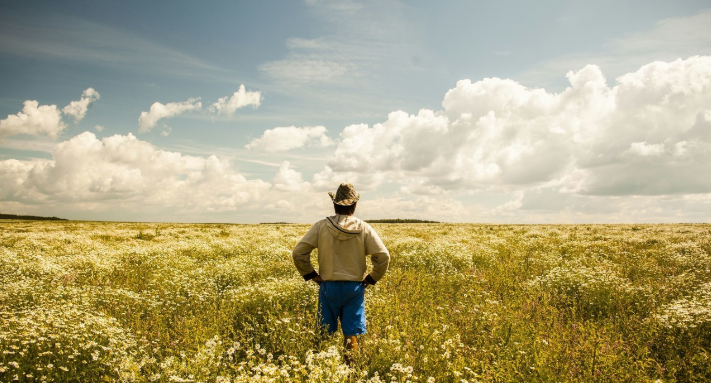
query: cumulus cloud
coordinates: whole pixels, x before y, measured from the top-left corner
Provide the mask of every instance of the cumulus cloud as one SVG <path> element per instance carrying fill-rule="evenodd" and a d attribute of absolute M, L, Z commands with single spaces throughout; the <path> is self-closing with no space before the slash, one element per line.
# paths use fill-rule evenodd
<path fill-rule="evenodd" d="M 87 88 L 83 93 L 81 99 L 77 101 L 73 101 L 68 105 L 63 108 L 62 111 L 64 114 L 72 116 L 75 122 L 78 122 L 84 118 L 91 103 L 100 99 L 100 94 L 92 88 Z"/>
<path fill-rule="evenodd" d="M 327 147 L 333 145 L 333 141 L 325 134 L 327 130 L 324 126 L 302 127 L 288 126 L 290 127 L 280 127 L 266 130 L 261 137 L 253 140 L 244 148 L 258 150 L 272 153 L 275 152 L 281 152 L 306 146 L 323 147 Z"/>
<path fill-rule="evenodd" d="M 296 192 L 304 190 L 308 187 L 308 183 L 304 183 L 301 173 L 295 170 L 290 168 L 290 164 L 288 161 L 284 161 L 280 166 L 279 170 L 272 181 L 272 188 L 276 190 L 292 192 Z"/>
<path fill-rule="evenodd" d="M 40 136 L 44 135 L 54 139 L 57 138 L 58 134 L 66 127 L 62 120 L 61 114 L 56 105 L 39 105 L 38 101 L 32 100 L 28 100 L 24 102 L 23 110 L 14 115 L 8 115 L 7 118 L 0 121 L 0 137 L 6 137 L 24 134 L 25 135 Z"/>
<path fill-rule="evenodd" d="M 52 160 L 23 161 L 11 160 L 0 161 L 0 181 L 4 185 L 0 190 L 0 201 L 37 205 L 54 205 L 66 203 L 87 204 L 96 203 L 129 206 L 137 210 L 141 208 L 165 208 L 183 211 L 231 211 L 259 200 L 270 187 L 269 183 L 258 180 L 248 180 L 234 169 L 229 163 L 214 156 L 198 157 L 158 149 L 149 143 L 138 139 L 131 134 L 107 137 L 100 140 L 91 132 L 85 132 L 69 140 L 56 145 Z"/>
<path fill-rule="evenodd" d="M 332 191 L 342 182 L 352 182 L 364 194 L 358 213 L 365 218 L 393 217 L 435 219 L 445 221 L 515 222 L 708 221 L 711 204 L 711 128 L 711 57 L 698 56 L 667 62 L 654 62 L 609 81 L 598 66 L 588 65 L 565 75 L 570 85 L 559 93 L 529 86 L 510 79 L 487 78 L 479 81 L 462 80 L 444 95 L 441 110 L 423 109 L 414 114 L 396 111 L 376 125 L 356 124 L 343 128 L 336 145 L 324 127 L 277 127 L 250 142 L 245 148 L 272 153 L 300 148 L 336 146 L 321 170 L 305 181 L 303 171 L 285 160 L 265 181 L 247 179 L 224 160 L 213 156 L 189 156 L 161 150 L 129 134 L 100 139 L 88 132 L 56 145 L 52 160 L 0 160 L 0 206 L 60 206 L 96 203 L 141 211 L 156 207 L 205 212 L 247 211 L 279 222 L 289 215 L 301 223 L 331 211 L 325 191 Z M 27 134 L 55 136 L 63 127 L 57 106 L 43 106 L 28 100 L 23 111 L 0 122 L 0 136 Z M 42 127 L 40 115 L 56 116 L 53 130 Z M 155 111 L 153 124 L 177 113 Z M 182 111 L 201 108 L 197 100 L 189 100 Z M 179 104 L 157 104 L 165 110 Z"/>
<path fill-rule="evenodd" d="M 475 82 L 463 80 L 445 94 L 440 111 L 424 109 L 413 115 L 400 111 L 389 114 L 386 121 L 372 126 L 361 124 L 348 126 L 340 134 L 340 142 L 323 171 L 314 176 L 314 181 L 344 177 L 362 177 L 400 182 L 406 191 L 424 195 L 456 190 L 499 190 L 507 192 L 554 186 L 565 192 L 594 195 L 656 195 L 711 192 L 711 178 L 702 176 L 708 174 L 711 158 L 711 57 L 697 56 L 670 62 L 654 62 L 617 79 L 617 84 L 610 86 L 599 67 L 590 65 L 566 75 L 571 85 L 559 93 L 528 87 L 509 79 L 488 78 Z"/>
<path fill-rule="evenodd" d="M 246 91 L 245 87 L 242 83 L 237 91 L 230 97 L 223 97 L 218 99 L 218 101 L 213 104 L 210 109 L 217 113 L 231 115 L 238 109 L 251 105 L 255 108 L 259 108 L 261 101 L 261 92 L 257 91 Z"/>
<path fill-rule="evenodd" d="M 664 151 L 664 143 L 652 144 L 648 144 L 645 142 L 635 142 L 630 145 L 629 151 L 633 153 L 637 154 L 641 156 L 657 156 L 661 155 Z"/>
<path fill-rule="evenodd" d="M 174 117 L 185 112 L 199 110 L 203 107 L 198 98 L 191 98 L 186 101 L 182 102 L 163 104 L 159 102 L 152 104 L 148 112 L 145 111 L 141 113 L 138 120 L 139 124 L 139 132 L 144 133 L 152 130 L 161 119 Z"/>

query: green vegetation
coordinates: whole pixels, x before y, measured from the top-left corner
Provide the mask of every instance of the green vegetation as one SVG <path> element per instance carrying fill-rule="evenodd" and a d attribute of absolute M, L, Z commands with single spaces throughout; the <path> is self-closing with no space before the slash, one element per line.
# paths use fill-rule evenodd
<path fill-rule="evenodd" d="M 316 330 L 317 285 L 299 278 L 291 261 L 291 250 L 309 225 L 213 225 L 10 221 L 0 224 L 0 381 L 266 382 L 380 382 L 521 382 L 699 382 L 711 380 L 711 225 L 590 225 L 556 226 L 427 224 L 374 225 L 392 254 L 391 272 L 366 292 L 368 333 L 361 338 L 361 349 L 352 368 L 341 363 L 340 336 L 326 337 Z"/>

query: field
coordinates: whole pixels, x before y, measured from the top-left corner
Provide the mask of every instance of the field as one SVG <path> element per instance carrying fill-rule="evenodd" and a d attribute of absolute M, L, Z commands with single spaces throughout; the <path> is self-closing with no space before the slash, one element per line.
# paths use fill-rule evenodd
<path fill-rule="evenodd" d="M 309 225 L 214 225 L 9 221 L 0 223 L 0 381 L 277 382 L 406 382 L 655 382 L 711 381 L 711 225 L 551 225 L 373 224 L 392 254 L 391 269 L 384 279 L 366 291 L 368 329 L 353 367 L 344 366 L 338 337 L 329 337 L 318 332 L 316 313 L 317 285 L 300 279 L 291 261 L 291 251 Z"/>

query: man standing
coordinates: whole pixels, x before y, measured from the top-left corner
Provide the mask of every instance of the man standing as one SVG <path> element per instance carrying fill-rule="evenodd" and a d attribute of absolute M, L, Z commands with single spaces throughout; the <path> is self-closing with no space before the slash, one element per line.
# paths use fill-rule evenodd
<path fill-rule="evenodd" d="M 333 202 L 335 215 L 318 221 L 305 235 L 293 250 L 292 256 L 297 269 L 306 281 L 312 280 L 320 285 L 318 307 L 321 326 L 331 334 L 335 333 L 340 322 L 344 337 L 344 346 L 347 352 L 345 361 L 350 362 L 349 352 L 358 349 L 356 336 L 366 333 L 364 292 L 367 285 L 373 285 L 384 276 L 388 268 L 390 255 L 378 235 L 369 224 L 353 216 L 359 196 L 352 185 L 343 183 L 339 187 L 335 196 L 332 192 L 328 193 Z M 318 273 L 312 266 L 310 261 L 311 251 L 318 247 Z M 366 255 L 371 255 L 373 267 L 371 272 L 367 274 Z"/>

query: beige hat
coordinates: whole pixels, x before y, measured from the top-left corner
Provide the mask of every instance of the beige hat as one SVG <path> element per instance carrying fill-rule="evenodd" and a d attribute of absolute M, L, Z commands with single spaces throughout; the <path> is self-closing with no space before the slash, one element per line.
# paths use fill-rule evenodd
<path fill-rule="evenodd" d="M 339 187 L 337 191 L 335 197 L 332 192 L 328 192 L 329 195 L 334 203 L 343 206 L 351 206 L 359 200 L 360 196 L 355 190 L 352 184 L 348 183 L 342 183 Z"/>

